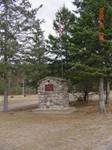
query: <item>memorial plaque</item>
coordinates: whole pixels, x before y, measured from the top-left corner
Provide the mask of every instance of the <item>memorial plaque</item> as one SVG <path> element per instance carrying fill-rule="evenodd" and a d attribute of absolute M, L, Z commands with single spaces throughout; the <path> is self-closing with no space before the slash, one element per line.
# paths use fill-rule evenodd
<path fill-rule="evenodd" d="M 53 91 L 53 84 L 46 84 L 45 87 L 45 91 Z"/>

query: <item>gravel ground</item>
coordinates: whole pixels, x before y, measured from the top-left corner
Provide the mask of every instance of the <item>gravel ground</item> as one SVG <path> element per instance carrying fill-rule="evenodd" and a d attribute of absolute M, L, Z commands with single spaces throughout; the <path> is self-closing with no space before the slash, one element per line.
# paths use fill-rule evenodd
<path fill-rule="evenodd" d="M 102 115 L 98 113 L 97 108 L 97 102 L 92 102 L 83 106 L 79 103 L 75 105 L 78 109 L 79 110 L 71 114 L 66 115 L 46 114 L 36 114 L 29 111 L 19 111 L 6 113 L 0 112 L 0 150 L 112 150 L 112 145 L 110 145 L 112 140 L 112 115 L 111 111 L 112 105 L 110 108 L 108 114 Z"/>

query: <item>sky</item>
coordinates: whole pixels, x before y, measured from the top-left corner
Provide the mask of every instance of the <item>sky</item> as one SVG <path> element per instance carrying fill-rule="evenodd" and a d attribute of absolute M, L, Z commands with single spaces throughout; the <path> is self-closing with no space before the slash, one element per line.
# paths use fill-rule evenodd
<path fill-rule="evenodd" d="M 45 23 L 43 23 L 42 27 L 41 25 L 43 31 L 44 30 L 45 32 L 44 34 L 45 36 L 46 39 L 50 33 L 51 34 L 55 35 L 55 33 L 53 29 L 53 20 L 55 19 L 55 15 L 60 8 L 63 7 L 64 4 L 66 8 L 67 7 L 70 10 L 74 10 L 75 8 L 75 7 L 72 3 L 72 1 L 75 1 L 73 0 L 29 0 L 32 5 L 33 8 L 38 8 L 42 3 L 43 5 L 43 7 L 38 10 L 37 18 L 41 19 L 45 19 Z"/>

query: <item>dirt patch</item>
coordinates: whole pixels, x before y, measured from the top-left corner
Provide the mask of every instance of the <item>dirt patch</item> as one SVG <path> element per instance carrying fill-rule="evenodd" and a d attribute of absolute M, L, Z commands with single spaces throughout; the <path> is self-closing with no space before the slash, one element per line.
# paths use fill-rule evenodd
<path fill-rule="evenodd" d="M 97 101 L 91 101 L 89 104 L 75 103 L 75 107 L 79 110 L 78 111 L 71 114 L 65 115 L 35 114 L 31 112 L 27 111 L 18 112 L 0 113 L 0 150 L 100 150 L 104 148 L 110 141 L 112 134 L 112 116 L 111 109 L 112 111 L 112 106 L 110 106 L 110 111 L 108 114 L 102 115 L 98 113 L 97 106 Z"/>

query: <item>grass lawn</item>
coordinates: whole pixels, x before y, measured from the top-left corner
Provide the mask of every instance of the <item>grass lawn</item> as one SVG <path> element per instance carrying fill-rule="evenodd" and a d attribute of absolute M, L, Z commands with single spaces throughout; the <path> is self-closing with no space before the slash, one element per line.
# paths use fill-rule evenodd
<path fill-rule="evenodd" d="M 0 115 L 0 150 L 103 150 L 103 149 L 108 143 L 112 141 L 112 105 L 111 105 L 108 113 L 104 115 L 98 113 L 98 111 L 97 107 L 98 101 L 97 100 L 93 100 L 88 104 L 82 104 L 81 102 L 77 102 L 76 101 L 75 106 L 78 110 L 78 111 L 68 115 L 63 115 L 39 114 L 33 113 L 29 110 L 21 111 L 16 111 L 5 113 L 1 112 Z"/>
<path fill-rule="evenodd" d="M 20 95 L 10 95 L 8 96 L 9 102 L 8 100 L 9 104 L 22 103 L 22 102 L 35 101 L 36 100 L 37 102 L 38 96 L 36 95 L 27 95 L 24 97 Z M 3 105 L 3 95 L 1 95 L 0 98 L 0 105 Z"/>

